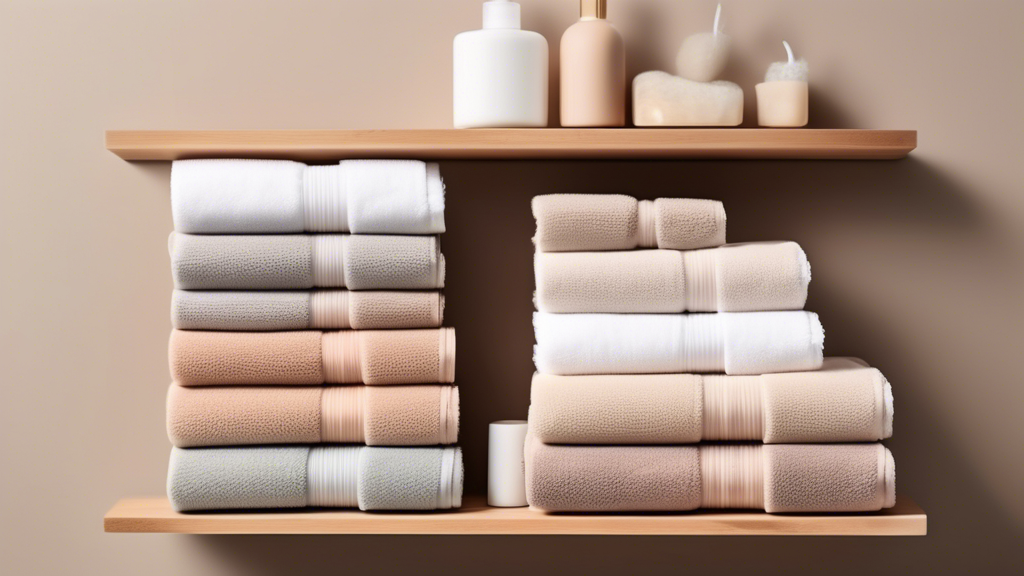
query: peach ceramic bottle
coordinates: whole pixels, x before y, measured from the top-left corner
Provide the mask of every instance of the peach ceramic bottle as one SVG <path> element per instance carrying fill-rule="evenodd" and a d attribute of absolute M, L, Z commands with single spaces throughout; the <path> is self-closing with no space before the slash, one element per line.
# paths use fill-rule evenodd
<path fill-rule="evenodd" d="M 626 71 L 624 42 L 617 30 L 606 20 L 607 0 L 580 0 L 581 19 L 566 30 L 561 39 L 560 50 L 560 122 L 563 127 L 608 127 L 623 126 L 625 122 Z"/>

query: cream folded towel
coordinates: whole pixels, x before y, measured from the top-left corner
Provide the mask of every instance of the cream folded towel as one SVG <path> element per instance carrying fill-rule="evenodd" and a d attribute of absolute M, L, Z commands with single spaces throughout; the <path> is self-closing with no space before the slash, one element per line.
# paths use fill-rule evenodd
<path fill-rule="evenodd" d="M 794 241 L 732 245 L 696 251 L 646 250 L 615 252 L 595 252 L 537 253 L 535 257 L 536 304 L 539 311 L 556 313 L 627 313 L 740 312 L 802 309 L 806 301 L 811 274 L 806 254 Z"/>
<path fill-rule="evenodd" d="M 696 373 L 756 374 L 816 370 L 822 366 L 824 333 L 817 314 L 801 311 L 703 314 L 552 314 L 540 312 L 534 314 L 536 345 L 533 359 L 540 373 L 565 375 L 592 374 Z"/>
<path fill-rule="evenodd" d="M 297 386 L 209 387 L 184 387 L 172 383 L 167 396 L 167 431 L 173 446 L 185 447 L 268 444 L 355 443 L 382 446 L 401 446 L 451 444 L 457 441 L 459 421 L 459 398 L 457 386 L 358 386 L 304 387 Z"/>
<path fill-rule="evenodd" d="M 328 288 L 347 288 L 351 290 L 373 290 L 388 289 L 411 290 L 437 289 L 444 286 L 444 261 L 437 236 L 333 235 L 299 235 L 225 236 L 172 233 L 168 240 L 175 288 L 189 290 L 254 290 Z"/>
<path fill-rule="evenodd" d="M 372 385 L 389 384 L 453 383 L 455 367 L 455 332 L 453 328 L 437 329 L 321 332 L 315 331 L 272 332 L 240 332 L 172 331 L 169 344 L 170 370 L 175 381 L 184 386 L 236 385 L 307 385 L 363 383 Z"/>
<path fill-rule="evenodd" d="M 172 448 L 168 472 L 167 491 L 171 506 L 178 511 L 313 507 L 358 508 L 362 510 L 441 510 L 461 507 L 463 484 L 462 454 L 460 448 L 337 447 L 311 447 Z"/>
<path fill-rule="evenodd" d="M 318 232 L 349 232 L 357 234 L 435 234 L 444 232 L 444 189 L 437 164 L 411 160 L 347 160 L 332 166 L 308 166 L 293 161 L 273 160 L 202 159 L 174 161 L 171 172 L 171 197 L 175 228 L 178 232 L 204 234 L 260 234 Z"/>
<path fill-rule="evenodd" d="M 272 331 L 316 329 L 384 329 L 440 327 L 443 317 L 444 295 L 435 291 L 354 291 L 329 289 L 308 291 L 197 291 L 175 290 L 172 295 L 171 318 L 173 328 L 187 330 Z"/>
<path fill-rule="evenodd" d="M 535 197 L 532 202 L 532 210 L 537 223 L 537 231 L 534 240 L 537 250 L 544 252 L 608 250 L 627 250 L 639 247 L 651 247 L 683 250 L 717 246 L 725 243 L 726 217 L 722 203 L 717 201 L 680 198 L 661 198 L 654 201 L 640 201 L 624 195 L 554 194 Z"/>
<path fill-rule="evenodd" d="M 820 371 L 740 376 L 680 374 L 563 376 L 535 373 L 531 386 L 530 429 L 539 441 L 550 444 L 687 444 L 705 441 L 762 440 L 766 443 L 870 442 L 892 437 L 893 401 L 891 386 L 878 370 L 851 358 L 826 358 Z"/>
<path fill-rule="evenodd" d="M 565 512 L 686 511 L 701 508 L 728 508 L 761 509 L 771 513 L 792 512 L 851 512 L 874 511 L 895 506 L 895 467 L 892 455 L 882 444 L 821 444 L 669 446 L 578 446 L 546 445 L 528 435 L 525 456 L 527 498 L 530 505 L 543 510 Z"/>

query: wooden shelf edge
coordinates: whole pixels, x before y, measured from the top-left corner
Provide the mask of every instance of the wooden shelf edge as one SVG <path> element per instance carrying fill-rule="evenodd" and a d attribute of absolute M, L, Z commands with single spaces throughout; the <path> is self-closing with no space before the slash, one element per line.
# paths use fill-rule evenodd
<path fill-rule="evenodd" d="M 811 159 L 879 160 L 904 158 L 917 146 L 917 132 L 912 130 L 689 128 L 552 129 L 425 130 L 216 130 L 205 131 L 111 130 L 106 132 L 106 148 L 123 159 L 131 161 L 167 161 L 191 158 L 271 158 L 326 162 L 350 158 L 413 158 L 431 160 L 486 159 Z"/>
<path fill-rule="evenodd" d="M 268 534 L 431 535 L 713 535 L 810 536 L 922 536 L 927 534 L 927 516 L 910 498 L 899 497 L 894 508 L 875 513 L 812 515 L 777 515 L 747 511 L 701 512 L 673 514 L 626 514 L 592 515 L 547 514 L 527 508 L 490 508 L 482 496 L 467 496 L 460 511 L 409 513 L 367 513 L 355 511 L 320 510 L 183 514 L 172 511 L 166 498 L 135 498 L 119 500 L 104 517 L 104 531 L 115 533 Z"/>

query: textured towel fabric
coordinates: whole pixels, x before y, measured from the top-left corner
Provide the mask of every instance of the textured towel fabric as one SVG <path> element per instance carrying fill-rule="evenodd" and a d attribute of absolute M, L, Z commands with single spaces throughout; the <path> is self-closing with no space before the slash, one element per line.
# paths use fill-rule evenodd
<path fill-rule="evenodd" d="M 632 197 L 617 195 L 556 194 L 536 196 L 532 202 L 533 213 L 537 223 L 537 231 L 534 241 L 539 252 L 610 250 L 626 250 L 642 247 L 683 250 L 718 246 L 725 243 L 726 220 L 724 208 L 719 201 L 677 198 L 664 198 L 653 201 L 638 201 Z"/>
<path fill-rule="evenodd" d="M 444 232 L 444 188 L 437 165 L 411 160 L 347 160 L 333 166 L 309 166 L 291 161 L 269 160 L 202 159 L 173 161 L 171 173 L 171 197 L 175 228 L 178 232 L 201 234 L 262 234 L 316 232 L 343 232 L 381 234 L 436 234 Z"/>
<path fill-rule="evenodd" d="M 791 242 L 775 242 L 732 245 L 697 251 L 647 250 L 619 252 L 593 252 L 537 253 L 535 257 L 536 301 L 538 311 L 554 313 L 629 313 L 740 312 L 802 309 L 806 301 L 811 271 L 805 254 L 798 244 Z"/>
<path fill-rule="evenodd" d="M 546 445 L 528 436 L 525 453 L 527 496 L 529 504 L 542 510 L 566 512 L 684 511 L 702 508 L 758 508 L 770 512 L 830 512 L 875 511 L 895 505 L 895 469 L 891 453 L 880 444 L 655 446 L 578 446 Z"/>
<path fill-rule="evenodd" d="M 426 510 L 460 508 L 463 483 L 462 457 L 460 448 L 303 447 L 241 447 L 237 448 L 172 448 L 169 467 L 167 489 L 171 506 L 178 511 L 307 507 L 357 507 L 363 510 Z"/>
<path fill-rule="evenodd" d="M 171 320 L 174 328 L 186 330 L 271 331 L 317 329 L 387 329 L 439 327 L 443 319 L 444 297 L 437 291 L 357 291 L 335 290 L 291 291 L 197 291 L 175 290 L 172 295 Z"/>
<path fill-rule="evenodd" d="M 376 384 L 454 383 L 455 335 L 453 327 L 439 329 L 323 332 L 315 331 L 271 332 L 238 332 L 172 331 L 169 346 L 170 369 L 174 380 L 184 386 L 233 385 L 305 385 L 365 383 Z"/>
<path fill-rule="evenodd" d="M 892 437 L 893 408 L 891 387 L 879 371 L 849 358 L 827 358 L 820 371 L 741 376 L 678 374 L 567 376 L 534 374 L 531 391 L 530 430 L 539 441 L 550 444 L 686 444 L 709 440 L 761 440 L 768 443 L 870 442 Z"/>
<path fill-rule="evenodd" d="M 537 369 L 540 373 L 565 375 L 588 374 L 698 373 L 756 374 L 816 370 L 821 367 L 824 333 L 816 314 L 800 311 L 706 314 L 551 314 L 539 312 L 534 315 L 536 342 L 534 358 Z"/>
<path fill-rule="evenodd" d="M 459 417 L 459 399 L 457 387 L 448 386 L 244 387 L 183 387 L 172 383 L 167 395 L 167 432 L 173 445 L 184 448 L 189 447 L 272 444 L 359 443 L 380 446 L 407 446 L 451 444 L 457 440 Z"/>
<path fill-rule="evenodd" d="M 437 236 L 335 235 L 297 235 L 225 236 L 172 233 L 169 242 L 173 276 L 176 288 L 188 290 L 270 290 L 344 287 L 353 290 L 428 290 L 442 288 L 444 284 L 444 261 Z"/>

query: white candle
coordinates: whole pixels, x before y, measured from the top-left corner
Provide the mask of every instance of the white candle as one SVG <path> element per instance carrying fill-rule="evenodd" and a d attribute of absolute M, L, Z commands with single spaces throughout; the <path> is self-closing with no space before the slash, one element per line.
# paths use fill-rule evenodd
<path fill-rule="evenodd" d="M 490 507 L 518 507 L 527 506 L 525 487 L 524 460 L 524 442 L 527 431 L 527 422 L 520 420 L 505 420 L 493 422 L 489 425 L 488 444 L 488 489 L 487 502 Z"/>
<path fill-rule="evenodd" d="M 730 48 L 730 37 L 720 31 L 721 4 L 719 4 L 716 11 L 712 32 L 695 34 L 688 37 L 683 41 L 676 59 L 677 73 L 680 77 L 699 82 L 709 82 L 716 79 L 723 72 L 728 59 Z"/>
<path fill-rule="evenodd" d="M 807 80 L 808 76 L 808 64 L 804 59 L 796 60 L 788 42 L 782 41 L 787 53 L 787 61 L 771 63 L 766 73 L 765 82 L 755 85 L 759 125 L 769 127 L 802 127 L 808 123 L 808 108 L 809 92 Z"/>

